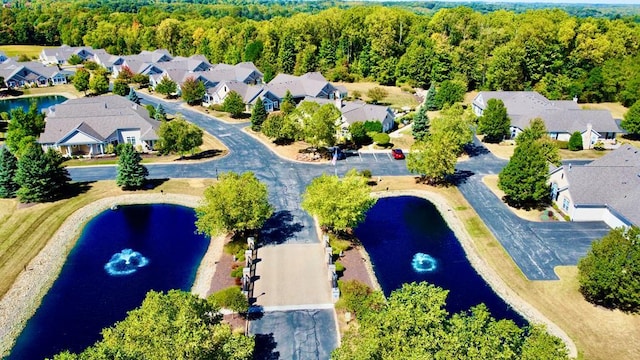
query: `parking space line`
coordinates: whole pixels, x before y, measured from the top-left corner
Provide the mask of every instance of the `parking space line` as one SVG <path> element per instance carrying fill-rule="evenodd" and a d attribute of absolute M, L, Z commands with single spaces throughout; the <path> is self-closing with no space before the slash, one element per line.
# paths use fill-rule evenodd
<path fill-rule="evenodd" d="M 390 161 L 393 161 L 393 159 L 391 155 L 391 153 L 386 153 Z"/>
<path fill-rule="evenodd" d="M 362 162 L 364 161 L 362 157 L 362 155 L 360 151 L 358 151 L 358 155 L 360 159 L 361 163 Z"/>
<path fill-rule="evenodd" d="M 375 153 L 371 153 L 373 156 L 376 162 L 378 161 L 377 156 L 376 157 Z"/>

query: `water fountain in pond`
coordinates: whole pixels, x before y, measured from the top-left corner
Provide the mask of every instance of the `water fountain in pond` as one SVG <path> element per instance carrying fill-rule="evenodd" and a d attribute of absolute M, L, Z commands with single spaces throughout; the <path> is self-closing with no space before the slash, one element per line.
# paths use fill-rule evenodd
<path fill-rule="evenodd" d="M 431 256 L 427 254 L 423 253 L 416 253 L 413 257 L 412 262 L 412 266 L 415 272 L 421 273 L 434 272 L 437 268 L 437 260 Z"/>
<path fill-rule="evenodd" d="M 106 272 L 113 276 L 123 276 L 132 274 L 149 263 L 149 260 L 140 253 L 131 249 L 123 249 L 121 252 L 114 254 L 104 267 Z"/>

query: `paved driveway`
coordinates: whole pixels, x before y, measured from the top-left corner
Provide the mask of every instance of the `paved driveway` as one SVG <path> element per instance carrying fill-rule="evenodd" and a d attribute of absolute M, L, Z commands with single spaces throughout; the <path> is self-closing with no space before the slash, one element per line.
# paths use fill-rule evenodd
<path fill-rule="evenodd" d="M 240 172 L 251 171 L 268 186 L 271 202 L 277 210 L 263 230 L 261 238 L 271 245 L 284 246 L 291 244 L 313 244 L 319 242 L 311 217 L 300 209 L 300 197 L 311 180 L 323 173 L 343 175 L 350 169 L 370 169 L 375 176 L 409 175 L 405 161 L 396 161 L 386 154 L 360 153 L 338 162 L 335 167 L 328 164 L 303 164 L 281 159 L 241 130 L 249 124 L 227 124 L 183 107 L 176 103 L 163 101 L 140 94 L 145 103 L 161 102 L 168 113 L 180 112 L 186 118 L 220 139 L 231 151 L 225 158 L 194 164 L 157 164 L 148 166 L 151 178 L 188 178 L 215 177 L 219 172 L 228 171 Z M 468 160 L 458 164 L 457 168 L 462 174 L 459 187 L 463 194 L 528 278 L 534 280 L 557 279 L 553 269 L 557 265 L 576 264 L 578 259 L 585 254 L 591 241 L 607 233 L 608 227 L 603 223 L 532 223 L 516 217 L 480 180 L 484 174 L 497 174 L 506 163 L 490 154 L 476 141 L 475 154 Z M 337 336 L 332 309 L 265 311 L 259 319 L 251 322 L 250 332 L 258 337 L 259 358 L 278 359 L 326 359 L 337 344 Z M 85 181 L 114 179 L 116 175 L 115 166 L 68 169 L 74 181 Z M 300 304 L 290 303 L 288 309 L 296 309 Z M 323 273 L 327 270 L 317 269 Z"/>

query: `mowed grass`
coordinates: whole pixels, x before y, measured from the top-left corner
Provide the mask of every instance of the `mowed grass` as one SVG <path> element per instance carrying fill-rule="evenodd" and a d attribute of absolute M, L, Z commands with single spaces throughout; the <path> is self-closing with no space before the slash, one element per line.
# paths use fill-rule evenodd
<path fill-rule="evenodd" d="M 49 203 L 37 204 L 27 207 L 19 206 L 17 199 L 0 199 L 0 275 L 0 296 L 4 295 L 9 289 L 21 271 L 25 270 L 32 258 L 44 247 L 51 237 L 68 217 L 77 210 L 99 199 L 109 197 L 127 194 L 157 192 L 174 193 L 201 196 L 208 185 L 212 184 L 216 180 L 204 179 L 185 179 L 175 180 L 171 179 L 163 183 L 152 190 L 130 191 L 123 191 L 115 185 L 115 181 L 103 181 L 91 183 L 80 183 L 75 186 L 82 189 L 80 194 L 70 198 Z"/>
<path fill-rule="evenodd" d="M 614 119 L 622 119 L 627 111 L 629 109 L 619 103 L 593 103 L 591 104 L 582 104 L 580 105 L 582 109 L 591 110 L 607 110 L 611 112 L 611 114 Z"/>
<path fill-rule="evenodd" d="M 4 52 L 8 57 L 19 56 L 24 54 L 32 58 L 37 58 L 41 52 L 45 48 L 51 48 L 51 46 L 29 45 L 0 45 L 0 51 Z"/>
<path fill-rule="evenodd" d="M 467 231 L 472 237 L 473 245 L 480 256 L 490 267 L 494 269 L 510 289 L 565 331 L 575 342 L 579 352 L 579 359 L 640 359 L 640 341 L 628 341 L 640 334 L 640 316 L 627 314 L 598 307 L 586 302 L 578 290 L 578 272 L 576 266 L 562 266 L 554 269 L 561 280 L 551 281 L 529 281 L 523 274 L 456 187 L 432 187 L 416 183 L 415 177 L 384 177 L 381 183 L 373 187 L 373 191 L 385 191 L 386 187 L 392 190 L 422 189 L 438 193 L 445 197 L 458 218 L 462 221 Z"/>
<path fill-rule="evenodd" d="M 385 89 L 389 95 L 380 102 L 387 104 L 393 108 L 398 109 L 402 109 L 404 106 L 413 109 L 418 105 L 418 101 L 414 95 L 404 91 L 399 87 L 379 85 L 379 84 L 371 82 L 357 82 L 353 83 L 341 82 L 335 82 L 335 86 L 343 86 L 348 90 L 349 96 L 353 96 L 353 92 L 356 91 L 360 92 L 362 100 L 367 101 L 371 99 L 367 96 L 367 92 L 374 87 L 379 87 Z"/>

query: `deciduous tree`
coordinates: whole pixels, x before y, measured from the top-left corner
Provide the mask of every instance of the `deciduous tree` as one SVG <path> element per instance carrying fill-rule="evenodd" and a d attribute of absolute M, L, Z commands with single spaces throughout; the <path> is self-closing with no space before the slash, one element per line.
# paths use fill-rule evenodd
<path fill-rule="evenodd" d="M 314 216 L 318 218 L 320 225 L 329 227 L 338 231 L 345 231 L 355 227 L 364 220 L 367 211 L 377 202 L 371 195 L 366 179 L 360 175 L 355 170 L 347 173 L 344 178 L 340 179 L 336 176 L 324 174 L 314 179 L 306 189 L 302 197 L 302 208 Z"/>
<path fill-rule="evenodd" d="M 0 148 L 0 198 L 14 198 L 20 186 L 16 180 L 16 175 L 18 168 L 18 162 L 16 157 L 6 148 Z"/>
<path fill-rule="evenodd" d="M 458 147 L 451 133 L 439 132 L 435 132 L 425 141 L 420 141 L 413 144 L 411 150 L 407 156 L 407 167 L 410 172 L 421 176 L 422 180 L 428 183 L 435 184 L 441 183 L 445 181 L 447 177 L 455 173 L 455 166 L 457 162 L 457 155 Z"/>
<path fill-rule="evenodd" d="M 628 110 L 624 115 L 624 118 L 620 125 L 625 130 L 631 135 L 636 137 L 640 137 L 640 100 L 637 100 Z"/>
<path fill-rule="evenodd" d="M 360 122 L 353 122 L 349 127 L 349 132 L 351 136 L 351 140 L 357 145 L 362 145 L 370 143 L 372 139 L 368 135 L 364 123 Z"/>
<path fill-rule="evenodd" d="M 117 168 L 116 184 L 126 190 L 136 189 L 141 188 L 144 184 L 148 175 L 148 171 L 146 167 L 141 164 L 141 156 L 134 148 L 131 143 L 122 144 L 121 149 L 118 154 L 119 158 Z"/>
<path fill-rule="evenodd" d="M 637 226 L 628 229 L 620 228 L 613 229 L 601 239 L 593 242 L 587 255 L 578 262 L 580 291 L 588 301 L 609 308 L 615 308 L 630 312 L 638 312 L 640 308 L 640 280 L 638 276 L 640 272 L 640 230 Z"/>
<path fill-rule="evenodd" d="M 155 87 L 155 91 L 168 97 L 169 96 L 176 93 L 178 88 L 176 82 L 172 80 L 168 77 L 166 76 L 165 75 Z"/>
<path fill-rule="evenodd" d="M 536 141 L 516 146 L 514 153 L 509 162 L 502 170 L 499 175 L 498 187 L 505 192 L 505 198 L 506 202 L 515 207 L 536 207 L 549 201 L 549 187 L 547 184 L 549 176 L 549 171 L 546 158 L 541 145 Z"/>
<path fill-rule="evenodd" d="M 466 84 L 462 83 L 459 81 L 446 80 L 441 83 L 437 92 L 435 96 L 435 101 L 439 110 L 446 106 L 450 106 L 457 103 L 462 101 L 464 99 L 464 95 L 466 91 Z"/>
<path fill-rule="evenodd" d="M 241 233 L 260 229 L 272 214 L 274 210 L 268 199 L 268 193 L 266 185 L 258 180 L 252 172 L 246 172 L 241 175 L 231 172 L 220 174 L 218 182 L 205 190 L 204 197 L 201 204 L 196 210 L 197 218 L 196 225 L 198 232 L 211 236 L 230 232 Z"/>
<path fill-rule="evenodd" d="M 253 358 L 254 339 L 232 331 L 230 326 L 221 322 L 222 318 L 218 313 L 219 308 L 207 300 L 199 298 L 191 293 L 177 290 L 171 290 L 165 294 L 153 291 L 149 292 L 139 308 L 130 311 L 125 319 L 102 331 L 102 339 L 79 355 L 64 352 L 54 356 L 55 360 L 120 358 L 127 359 L 215 359 L 248 360 Z"/>
<path fill-rule="evenodd" d="M 83 92 L 86 96 L 86 92 L 89 88 L 89 83 L 91 74 L 86 69 L 82 68 L 81 68 L 76 71 L 76 72 L 73 77 L 72 81 L 74 86 L 77 91 Z"/>
<path fill-rule="evenodd" d="M 35 104 L 31 104 L 30 109 L 26 112 L 20 107 L 11 110 L 9 123 L 7 128 L 6 137 L 6 145 L 17 157 L 21 157 L 27 149 L 44 130 L 45 124 L 43 113 L 39 112 Z"/>
<path fill-rule="evenodd" d="M 302 125 L 304 140 L 314 147 L 323 146 L 331 146 L 335 144 L 335 140 L 337 128 L 337 121 L 341 115 L 340 111 L 332 104 L 325 104 L 321 106 L 313 102 L 303 102 L 295 111 L 288 116 L 297 119 Z"/>
<path fill-rule="evenodd" d="M 502 100 L 493 98 L 488 100 L 486 109 L 483 111 L 483 115 L 479 119 L 478 132 L 485 135 L 483 141 L 491 143 L 497 143 L 501 141 L 510 134 L 510 120 L 507 115 L 507 111 Z"/>
<path fill-rule="evenodd" d="M 122 96 L 126 96 L 129 92 L 129 87 L 127 83 L 125 81 L 116 79 L 114 82 L 112 92 L 117 95 Z"/>
<path fill-rule="evenodd" d="M 388 91 L 383 88 L 379 87 L 375 87 L 370 89 L 367 91 L 367 96 L 371 99 L 373 103 L 377 104 L 388 96 Z"/>
<path fill-rule="evenodd" d="M 194 105 L 198 104 L 202 101 L 203 97 L 206 92 L 205 86 L 203 82 L 192 77 L 188 77 L 181 86 L 182 99 L 190 105 Z"/>
<path fill-rule="evenodd" d="M 109 75 L 104 71 L 96 71 L 90 76 L 89 87 L 91 89 L 92 93 L 97 95 L 106 93 L 109 89 L 109 81 L 107 77 Z"/>
<path fill-rule="evenodd" d="M 242 98 L 238 93 L 234 91 L 230 91 L 225 98 L 223 104 L 223 110 L 231 114 L 231 117 L 236 118 L 240 116 L 244 112 L 245 108 L 244 102 Z"/>
<path fill-rule="evenodd" d="M 280 105 L 280 110 L 286 115 L 287 115 L 294 111 L 296 106 L 295 102 L 291 93 L 289 90 L 287 90 L 283 99 Z"/>
<path fill-rule="evenodd" d="M 158 146 L 161 152 L 166 153 L 178 153 L 181 158 L 187 153 L 196 151 L 203 142 L 203 130 L 197 126 L 184 120 L 179 114 L 176 118 L 170 121 L 163 122 L 160 127 L 158 133 L 160 139 L 159 140 Z"/>

